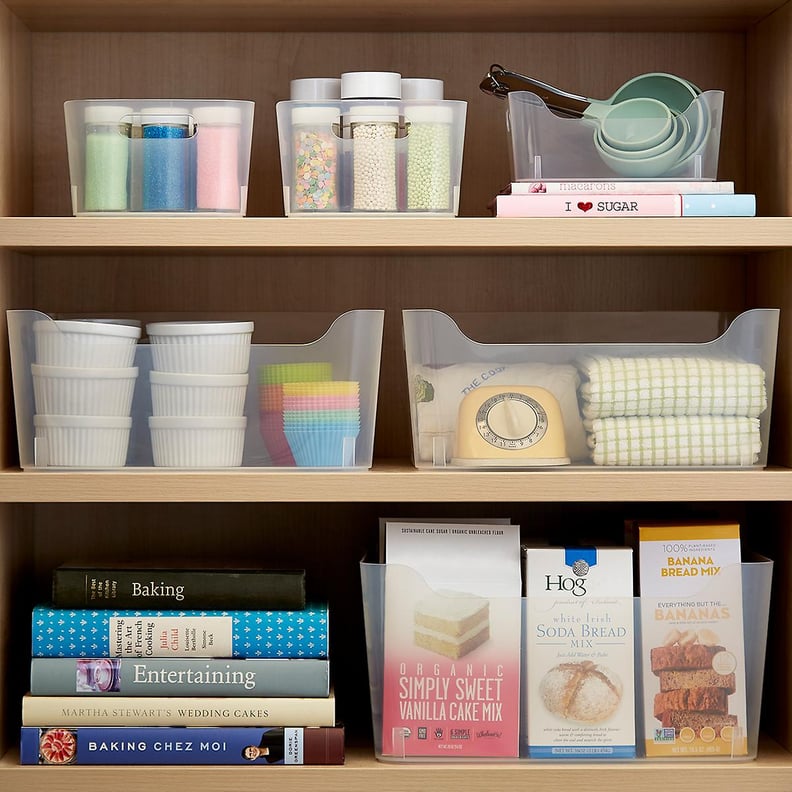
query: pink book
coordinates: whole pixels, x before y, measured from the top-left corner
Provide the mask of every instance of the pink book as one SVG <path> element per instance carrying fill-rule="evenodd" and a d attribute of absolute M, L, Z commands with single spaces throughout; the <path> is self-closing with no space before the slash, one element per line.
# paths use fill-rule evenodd
<path fill-rule="evenodd" d="M 634 180 L 590 180 L 538 181 L 512 182 L 502 193 L 517 195 L 532 194 L 619 194 L 624 195 L 631 194 L 734 194 L 734 181 L 684 181 L 648 180 L 644 181 Z"/>
<path fill-rule="evenodd" d="M 682 216 L 683 196 L 676 194 L 652 195 L 624 194 L 583 194 L 575 195 L 553 194 L 528 194 L 524 195 L 497 195 L 495 203 L 495 216 L 500 217 L 525 218 L 530 217 L 676 217 Z"/>

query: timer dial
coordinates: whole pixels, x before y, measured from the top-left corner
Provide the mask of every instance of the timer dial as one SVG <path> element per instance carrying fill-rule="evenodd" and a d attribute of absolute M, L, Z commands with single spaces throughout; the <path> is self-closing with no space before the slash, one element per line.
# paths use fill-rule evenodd
<path fill-rule="evenodd" d="M 548 425 L 547 413 L 539 402 L 523 393 L 504 391 L 493 395 L 481 404 L 476 415 L 476 424 L 478 432 L 485 441 L 494 447 L 506 450 L 518 450 L 530 447 L 543 438 L 547 431 Z"/>

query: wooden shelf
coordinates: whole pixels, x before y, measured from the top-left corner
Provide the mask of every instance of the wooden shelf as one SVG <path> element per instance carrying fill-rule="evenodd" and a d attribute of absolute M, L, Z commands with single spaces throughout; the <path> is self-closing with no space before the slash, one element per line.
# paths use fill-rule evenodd
<path fill-rule="evenodd" d="M 792 218 L 597 218 L 555 219 L 318 217 L 302 218 L 188 218 L 114 217 L 100 218 L 29 217 L 23 218 L 0 218 L 0 247 L 20 251 L 82 251 L 175 249 L 211 251 L 250 251 L 263 253 L 347 251 L 353 253 L 398 251 L 490 253 L 500 251 L 535 253 L 562 252 L 604 252 L 765 251 L 789 248 L 792 243 Z"/>
<path fill-rule="evenodd" d="M 443 470 L 417 470 L 407 463 L 383 462 L 366 471 L 305 471 L 258 468 L 227 471 L 180 471 L 149 468 L 127 468 L 116 471 L 6 471 L 0 474 L 0 501 L 5 502 L 379 502 L 532 502 L 775 501 L 792 491 L 792 469 L 701 470 L 644 470 L 565 468 L 507 472 Z"/>
<path fill-rule="evenodd" d="M 57 784 L 58 792 L 98 792 L 117 787 L 119 774 L 123 770 L 125 789 L 189 788 L 197 792 L 221 789 L 258 790 L 264 784 L 275 783 L 275 775 L 268 775 L 264 782 L 259 774 L 277 774 L 277 788 L 283 792 L 320 788 L 329 792 L 424 792 L 469 792 L 485 789 L 489 792 L 508 792 L 526 786 L 537 792 L 555 792 L 559 789 L 587 788 L 606 789 L 617 787 L 623 792 L 643 792 L 657 784 L 658 774 L 662 774 L 664 792 L 722 792 L 726 789 L 749 789 L 753 792 L 768 792 L 787 788 L 792 765 L 792 755 L 770 741 L 762 741 L 758 760 L 747 762 L 687 762 L 682 765 L 639 760 L 632 763 L 532 763 L 528 762 L 490 763 L 423 763 L 407 764 L 377 762 L 371 749 L 348 750 L 344 767 L 249 768 L 240 766 L 100 767 L 39 768 L 19 766 L 16 750 L 0 760 L 0 773 L 16 792 L 39 792 L 45 783 Z"/>
<path fill-rule="evenodd" d="M 235 30 L 258 31 L 390 31 L 397 30 L 420 31 L 533 31 L 586 29 L 591 30 L 742 30 L 783 5 L 783 0 L 737 0 L 727 3 L 720 0 L 670 0 L 652 7 L 629 0 L 607 0 L 593 4 L 583 0 L 566 0 L 551 4 L 536 0 L 502 0 L 496 13 L 482 0 L 448 0 L 428 4 L 419 0 L 404 0 L 397 4 L 379 0 L 362 4 L 353 0 L 292 0 L 288 3 L 277 0 L 179 0 L 164 3 L 159 0 L 77 0 L 67 3 L 57 0 L 7 0 L 6 6 L 34 31 L 105 30 L 148 31 L 220 31 Z"/>

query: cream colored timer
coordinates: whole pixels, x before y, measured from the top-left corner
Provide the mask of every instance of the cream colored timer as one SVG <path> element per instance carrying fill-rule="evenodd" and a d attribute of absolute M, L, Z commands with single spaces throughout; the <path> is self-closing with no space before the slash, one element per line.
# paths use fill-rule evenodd
<path fill-rule="evenodd" d="M 523 467 L 567 465 L 571 462 L 567 456 L 563 421 L 559 403 L 551 392 L 539 386 L 498 386 L 480 386 L 466 395 L 459 408 L 456 439 L 456 455 L 451 461 L 454 465 L 474 467 Z"/>

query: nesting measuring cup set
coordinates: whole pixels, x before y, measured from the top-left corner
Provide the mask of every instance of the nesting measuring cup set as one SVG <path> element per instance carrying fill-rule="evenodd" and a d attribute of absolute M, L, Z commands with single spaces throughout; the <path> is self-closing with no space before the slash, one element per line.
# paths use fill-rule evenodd
<path fill-rule="evenodd" d="M 337 78 L 305 78 L 291 82 L 290 100 L 277 103 L 277 111 L 285 209 L 286 215 L 349 213 L 403 213 L 456 214 L 458 210 L 466 103 L 444 99 L 442 81 L 434 79 L 408 79 L 395 72 L 348 72 Z"/>
<path fill-rule="evenodd" d="M 690 81 L 675 75 L 657 72 L 639 75 L 627 81 L 607 99 L 593 99 L 568 92 L 536 79 L 493 65 L 480 85 L 484 92 L 507 100 L 507 122 L 512 148 L 513 180 L 585 178 L 686 179 L 716 179 L 723 105 L 723 91 L 702 91 Z"/>
<path fill-rule="evenodd" d="M 254 107 L 253 102 L 218 100 L 114 100 L 67 101 L 64 106 L 68 148 L 73 215 L 100 215 L 110 213 L 200 213 L 238 216 L 245 215 Z"/>

